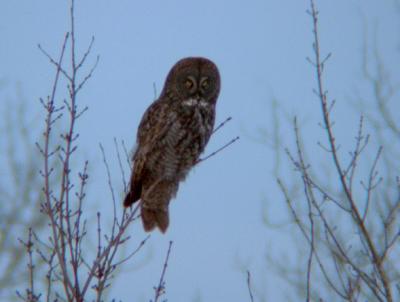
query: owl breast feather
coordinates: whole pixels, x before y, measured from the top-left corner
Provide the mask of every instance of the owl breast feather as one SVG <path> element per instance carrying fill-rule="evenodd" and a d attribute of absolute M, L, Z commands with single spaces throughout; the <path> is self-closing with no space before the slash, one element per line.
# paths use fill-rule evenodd
<path fill-rule="evenodd" d="M 163 159 L 165 176 L 168 178 L 176 177 L 178 175 L 180 179 L 184 179 L 190 169 L 197 161 L 200 155 L 204 150 L 212 131 L 214 122 L 214 110 L 205 106 L 198 102 L 196 106 L 184 106 L 179 114 L 173 114 L 174 118 L 169 127 L 165 140 Z"/>

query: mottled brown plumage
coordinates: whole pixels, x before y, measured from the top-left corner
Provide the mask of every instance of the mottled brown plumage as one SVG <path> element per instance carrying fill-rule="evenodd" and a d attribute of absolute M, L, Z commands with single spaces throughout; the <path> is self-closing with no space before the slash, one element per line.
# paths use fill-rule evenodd
<path fill-rule="evenodd" d="M 220 78 L 218 70 L 215 64 L 207 59 L 199 57 L 190 57 L 181 60 L 176 63 L 168 74 L 164 87 L 159 98 L 151 104 L 143 116 L 137 132 L 137 148 L 133 156 L 133 170 L 130 185 L 130 189 L 124 200 L 124 206 L 128 207 L 140 199 L 141 203 L 141 213 L 144 229 L 150 231 L 157 227 L 164 233 L 169 225 L 168 205 L 170 201 L 177 193 L 180 181 L 184 180 L 190 170 L 196 163 L 204 149 L 211 135 L 214 126 L 215 116 L 215 107 L 220 89 Z"/>

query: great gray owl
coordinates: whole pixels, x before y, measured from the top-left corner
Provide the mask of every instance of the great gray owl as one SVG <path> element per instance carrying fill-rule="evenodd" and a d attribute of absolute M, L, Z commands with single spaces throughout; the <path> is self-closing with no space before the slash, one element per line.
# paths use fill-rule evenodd
<path fill-rule="evenodd" d="M 179 182 L 184 180 L 191 168 L 195 165 L 209 140 L 213 130 L 215 118 L 215 108 L 220 89 L 220 76 L 216 65 L 208 59 L 199 57 L 188 57 L 177 62 L 172 68 L 167 76 L 163 89 L 159 98 L 153 102 L 144 114 L 137 131 L 137 148 L 133 155 L 133 167 L 129 191 L 124 200 L 124 206 L 128 207 L 140 199 L 141 203 L 141 216 L 145 231 L 150 231 L 157 227 L 164 233 L 168 227 L 169 223 L 168 209 L 170 200 L 177 194 Z"/>

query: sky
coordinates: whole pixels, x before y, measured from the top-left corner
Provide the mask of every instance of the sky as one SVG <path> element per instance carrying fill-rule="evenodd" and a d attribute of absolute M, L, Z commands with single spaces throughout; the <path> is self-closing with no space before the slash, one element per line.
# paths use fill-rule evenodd
<path fill-rule="evenodd" d="M 278 162 L 264 134 L 272 131 L 273 114 L 272 103 L 277 100 L 280 112 L 290 116 L 297 115 L 304 125 L 309 143 L 314 147 L 321 136 L 319 107 L 312 91 L 316 84 L 314 70 L 305 58 L 312 57 L 312 23 L 308 13 L 309 1 L 289 0 L 216 1 L 206 0 L 200 2 L 176 0 L 130 1 L 76 0 L 76 34 L 78 53 L 83 54 L 93 35 L 96 39 L 84 71 L 88 72 L 99 54 L 100 61 L 93 75 L 78 97 L 79 106 L 90 108 L 78 122 L 79 147 L 74 164 L 79 167 L 85 159 L 89 159 L 90 177 L 88 197 L 90 209 L 103 211 L 105 217 L 111 208 L 111 200 L 99 145 L 104 144 L 111 170 L 113 183 L 117 191 L 122 192 L 122 184 L 113 139 L 124 140 L 129 149 L 134 146 L 137 127 L 143 113 L 154 98 L 154 88 L 160 93 L 166 74 L 175 62 L 186 56 L 204 56 L 214 61 L 221 72 L 222 88 L 217 107 L 217 123 L 231 116 L 233 120 L 212 137 L 204 155 L 212 152 L 236 136 L 241 136 L 236 143 L 193 169 L 170 206 L 170 227 L 165 235 L 154 232 L 143 250 L 118 273 L 109 297 L 124 301 L 149 301 L 158 282 L 169 241 L 174 241 L 166 277 L 166 298 L 171 301 L 249 301 L 245 270 L 251 270 L 255 294 L 282 302 L 291 292 L 266 260 L 267 256 L 285 255 L 290 263 L 297 263 L 292 252 L 295 247 L 289 233 L 294 231 L 283 222 L 288 221 L 286 207 L 273 173 Z M 355 0 L 317 1 L 320 23 L 321 50 L 325 54 L 332 53 L 325 70 L 329 95 L 336 100 L 337 134 L 346 144 L 355 136 L 347 130 L 356 128 L 360 113 L 350 105 L 358 90 L 368 98 L 361 68 L 364 37 L 368 37 L 370 45 L 374 35 L 390 74 L 398 80 L 399 46 L 398 34 L 400 19 L 392 1 Z M 19 0 L 0 2 L 0 114 L 5 110 L 5 100 L 16 100 L 16 84 L 21 88 L 32 118 L 42 115 L 38 99 L 49 94 L 55 69 L 37 48 L 38 43 L 51 55 L 57 56 L 69 24 L 68 1 Z M 133 239 L 128 249 L 133 249 L 145 236 L 138 222 L 130 228 Z M 293 132 L 290 127 L 282 127 L 279 134 L 285 145 L 293 147 Z M 271 223 L 284 225 L 274 229 L 262 222 L 266 209 Z M 40 117 L 32 129 L 32 135 L 37 135 L 44 125 Z M 291 178 L 294 170 L 285 164 L 286 169 L 278 173 L 285 178 Z M 400 103 L 393 105 L 394 112 L 400 112 Z M 64 97 L 60 91 L 59 102 Z"/>

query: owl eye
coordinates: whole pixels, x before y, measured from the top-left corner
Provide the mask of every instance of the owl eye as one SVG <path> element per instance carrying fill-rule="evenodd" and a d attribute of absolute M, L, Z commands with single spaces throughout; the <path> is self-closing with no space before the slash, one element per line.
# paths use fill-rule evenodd
<path fill-rule="evenodd" d="M 201 83 L 201 87 L 205 90 L 208 88 L 210 83 L 208 78 L 205 78 Z"/>
<path fill-rule="evenodd" d="M 194 84 L 193 80 L 191 78 L 187 78 L 185 81 L 185 87 L 190 90 L 191 89 L 193 88 Z"/>

